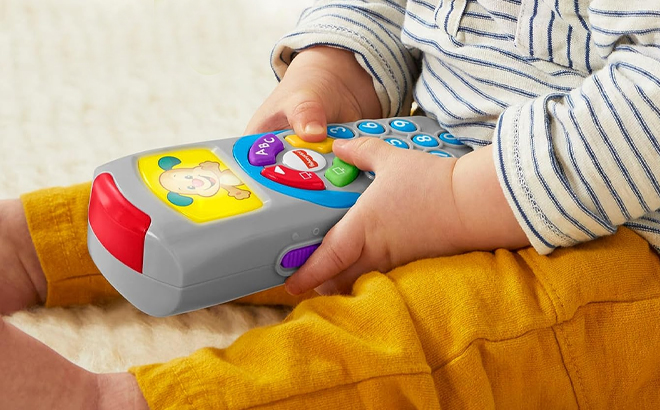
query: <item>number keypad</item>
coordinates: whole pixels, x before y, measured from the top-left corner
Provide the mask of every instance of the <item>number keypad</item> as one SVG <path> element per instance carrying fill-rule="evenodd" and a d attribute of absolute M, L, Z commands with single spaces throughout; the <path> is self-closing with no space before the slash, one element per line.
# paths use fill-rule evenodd
<path fill-rule="evenodd" d="M 378 138 L 397 148 L 418 150 L 440 157 L 459 157 L 471 151 L 470 147 L 461 143 L 460 139 L 448 133 L 433 120 L 426 117 L 400 117 L 385 119 L 361 120 L 353 123 L 327 124 L 327 140 L 313 143 L 306 142 L 289 130 L 244 137 L 237 142 L 234 148 L 234 157 L 245 172 L 263 186 L 279 193 L 327 207 L 343 208 L 352 206 L 360 195 L 377 176 L 371 171 L 361 171 L 354 165 L 346 163 L 337 158 L 332 151 L 333 143 L 335 139 L 351 139 L 361 137 Z"/>
<path fill-rule="evenodd" d="M 346 139 L 350 139 L 358 137 L 373 137 L 381 139 L 393 146 L 404 149 L 414 149 L 424 151 L 440 157 L 458 157 L 468 152 L 472 149 L 465 145 L 456 137 L 437 126 L 429 128 L 427 124 L 430 120 L 425 117 L 408 117 L 373 120 L 364 120 L 351 124 L 328 124 L 328 137 Z"/>

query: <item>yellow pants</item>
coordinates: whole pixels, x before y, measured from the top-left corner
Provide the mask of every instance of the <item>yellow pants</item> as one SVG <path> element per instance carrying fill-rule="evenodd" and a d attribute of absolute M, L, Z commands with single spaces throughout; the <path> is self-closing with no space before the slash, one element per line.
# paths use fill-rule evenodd
<path fill-rule="evenodd" d="M 385 274 L 371 273 L 360 278 L 349 296 L 290 298 L 280 288 L 242 299 L 247 303 L 285 303 L 297 306 L 283 323 L 250 330 L 226 349 L 208 348 L 168 363 L 132 368 L 151 409 L 232 409 L 255 408 L 338 409 L 386 408 L 459 409 L 517 408 L 660 409 L 660 263 L 657 255 L 641 237 L 622 227 L 617 234 L 541 257 L 533 250 L 484 252 L 418 261 Z M 31 232 L 49 282 L 49 306 L 92 302 L 116 295 L 91 263 L 85 247 L 86 212 L 89 184 L 71 188 L 43 191 L 23 196 Z"/>

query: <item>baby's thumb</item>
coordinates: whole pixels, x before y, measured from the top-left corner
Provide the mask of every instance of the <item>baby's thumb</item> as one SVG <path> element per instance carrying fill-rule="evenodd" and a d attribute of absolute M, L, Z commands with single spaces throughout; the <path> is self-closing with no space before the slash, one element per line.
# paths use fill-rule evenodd
<path fill-rule="evenodd" d="M 327 135 L 327 121 L 324 107 L 319 97 L 312 93 L 300 93 L 295 103 L 290 105 L 290 109 L 286 114 L 289 123 L 292 127 L 295 133 L 304 140 L 310 142 L 319 142 L 324 140 Z"/>
<path fill-rule="evenodd" d="M 358 168 L 365 171 L 372 171 L 376 172 L 379 164 L 389 161 L 390 156 L 394 153 L 394 148 L 386 142 L 374 137 L 362 137 L 350 140 L 340 140 L 338 139 L 333 142 L 333 153 L 342 160 L 346 162 L 354 165 Z"/>

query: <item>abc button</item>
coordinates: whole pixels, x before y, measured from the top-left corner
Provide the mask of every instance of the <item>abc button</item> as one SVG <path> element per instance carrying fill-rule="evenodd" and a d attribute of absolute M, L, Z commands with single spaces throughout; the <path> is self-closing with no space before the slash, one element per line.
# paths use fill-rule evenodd
<path fill-rule="evenodd" d="M 270 165 L 276 163 L 276 157 L 279 152 L 283 151 L 284 147 L 283 143 L 275 134 L 267 133 L 258 138 L 249 149 L 248 160 L 251 165 L 260 166 Z"/>
<path fill-rule="evenodd" d="M 307 149 L 295 149 L 285 153 L 282 159 L 284 165 L 290 168 L 300 171 L 306 171 L 315 172 L 323 169 L 326 165 L 326 160 L 322 155 L 314 151 Z"/>

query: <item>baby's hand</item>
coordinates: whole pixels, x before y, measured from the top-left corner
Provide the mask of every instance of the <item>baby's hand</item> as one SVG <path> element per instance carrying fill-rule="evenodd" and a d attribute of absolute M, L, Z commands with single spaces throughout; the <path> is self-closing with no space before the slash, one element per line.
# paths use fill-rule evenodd
<path fill-rule="evenodd" d="M 379 139 L 366 137 L 353 140 L 335 140 L 333 149 L 334 153 L 343 160 L 365 170 L 375 172 L 376 178 L 347 213 L 326 235 L 321 245 L 301 268 L 286 281 L 286 290 L 293 294 L 299 294 L 314 288 L 321 294 L 343 293 L 350 291 L 353 283 L 361 274 L 376 270 L 383 272 L 418 259 L 455 254 L 464 252 L 461 222 L 454 201 L 452 190 L 452 173 L 457 160 L 453 158 L 440 158 L 420 151 L 406 150 L 392 146 Z"/>
<path fill-rule="evenodd" d="M 292 128 L 301 138 L 311 142 L 321 141 L 326 138 L 326 127 L 328 122 L 348 122 L 366 118 L 376 118 L 382 115 L 380 103 L 376 94 L 371 76 L 360 66 L 352 53 L 344 50 L 328 47 L 315 47 L 304 51 L 297 55 L 289 66 L 283 79 L 254 115 L 244 134 L 251 134 Z"/>

